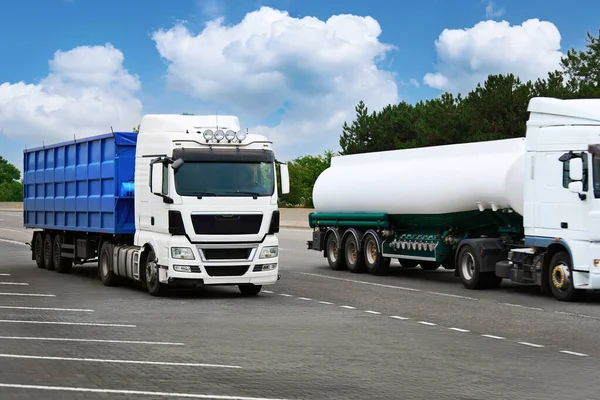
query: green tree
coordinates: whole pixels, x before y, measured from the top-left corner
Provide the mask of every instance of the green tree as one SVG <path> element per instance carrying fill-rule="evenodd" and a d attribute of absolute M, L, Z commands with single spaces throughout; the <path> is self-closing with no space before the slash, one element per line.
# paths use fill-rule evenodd
<path fill-rule="evenodd" d="M 21 181 L 19 181 L 21 175 L 19 170 L 16 167 L 0 156 L 0 202 L 19 202 L 23 201 L 23 186 Z"/>
<path fill-rule="evenodd" d="M 291 184 L 290 185 L 290 193 L 282 197 L 280 203 L 281 207 L 313 207 L 312 196 L 312 189 L 317 178 L 325 169 L 329 167 L 333 156 L 333 152 L 327 151 L 322 155 L 317 156 L 307 155 L 300 157 L 288 162 L 288 166 Z"/>

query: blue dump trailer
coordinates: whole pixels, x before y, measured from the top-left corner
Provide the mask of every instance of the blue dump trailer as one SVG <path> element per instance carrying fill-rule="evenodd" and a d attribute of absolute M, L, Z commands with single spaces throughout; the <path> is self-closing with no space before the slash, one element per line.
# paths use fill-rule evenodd
<path fill-rule="evenodd" d="M 24 155 L 24 227 L 44 230 L 34 232 L 32 246 L 32 257 L 40 268 L 55 269 L 59 272 L 68 272 L 74 261 L 81 261 L 97 257 L 98 246 L 104 236 L 111 236 L 117 241 L 132 242 L 135 231 L 134 179 L 137 136 L 137 132 L 116 132 L 25 150 Z"/>

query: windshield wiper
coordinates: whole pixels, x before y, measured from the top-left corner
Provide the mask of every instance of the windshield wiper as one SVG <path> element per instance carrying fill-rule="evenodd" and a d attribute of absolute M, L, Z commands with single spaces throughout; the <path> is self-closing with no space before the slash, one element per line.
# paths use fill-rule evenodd
<path fill-rule="evenodd" d="M 202 199 L 203 196 L 218 196 L 215 193 L 211 192 L 195 192 L 194 194 L 198 199 Z"/>
<path fill-rule="evenodd" d="M 260 196 L 260 194 L 256 192 L 244 191 L 237 191 L 235 192 L 227 192 L 224 194 L 239 194 L 252 195 L 253 198 L 256 199 Z"/>

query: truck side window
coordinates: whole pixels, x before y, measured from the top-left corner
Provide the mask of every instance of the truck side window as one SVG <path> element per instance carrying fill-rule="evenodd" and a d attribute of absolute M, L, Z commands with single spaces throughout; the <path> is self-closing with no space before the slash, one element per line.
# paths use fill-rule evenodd
<path fill-rule="evenodd" d="M 168 178 L 169 176 L 168 172 L 168 168 L 166 164 L 164 164 L 162 170 L 162 179 L 163 177 L 162 184 L 162 193 L 163 195 L 167 195 L 168 194 L 169 182 Z"/>
<path fill-rule="evenodd" d="M 600 198 L 600 156 L 598 155 L 594 155 L 593 158 L 593 181 L 594 197 L 596 198 Z"/>
<path fill-rule="evenodd" d="M 588 178 L 588 156 L 587 152 L 582 154 L 583 162 L 583 191 L 587 191 L 589 187 Z M 569 176 L 569 172 L 570 160 L 563 163 L 563 177 L 562 179 L 564 188 L 568 188 L 568 186 L 571 181 Z"/>

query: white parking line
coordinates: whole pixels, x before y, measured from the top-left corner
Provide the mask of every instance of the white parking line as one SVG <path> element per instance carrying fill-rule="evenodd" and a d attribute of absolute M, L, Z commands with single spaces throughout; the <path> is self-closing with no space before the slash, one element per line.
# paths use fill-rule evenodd
<path fill-rule="evenodd" d="M 464 296 L 451 294 L 444 293 L 438 292 L 429 291 L 425 293 L 436 295 L 450 297 L 463 299 L 468 300 L 477 301 L 478 299 L 471 297 Z"/>
<path fill-rule="evenodd" d="M 332 302 L 324 301 L 319 301 L 320 304 L 330 305 L 334 304 Z"/>
<path fill-rule="evenodd" d="M 379 315 L 382 313 L 380 312 L 368 310 L 366 310 L 365 313 L 373 314 L 378 315 Z"/>
<path fill-rule="evenodd" d="M 542 348 L 545 346 L 537 344 L 526 342 L 518 342 L 519 344 L 531 347 Z"/>
<path fill-rule="evenodd" d="M 263 290 L 263 293 L 273 294 L 275 292 L 268 290 Z"/>
<path fill-rule="evenodd" d="M 538 311 L 544 311 L 542 308 L 527 306 L 522 305 L 518 304 L 508 303 L 501 303 L 504 305 L 521 308 Z"/>
<path fill-rule="evenodd" d="M 583 357 L 588 357 L 588 355 L 586 354 L 574 352 L 565 350 L 562 350 L 559 352 L 567 354 L 572 355 Z"/>
<path fill-rule="evenodd" d="M 0 273 L 0 276 L 12 276 L 8 273 Z"/>
<path fill-rule="evenodd" d="M 600 317 L 596 316 L 592 316 L 584 314 L 568 312 L 560 311 L 555 311 L 555 313 L 566 315 L 577 316 L 577 317 L 593 319 L 600 320 Z"/>
<path fill-rule="evenodd" d="M 407 320 L 411 318 L 399 316 L 393 315 L 389 317 L 391 318 L 401 320 Z"/>
<path fill-rule="evenodd" d="M 24 286 L 29 286 L 29 283 L 17 282 L 0 282 L 0 285 L 7 285 Z"/>
<path fill-rule="evenodd" d="M 40 390 L 47 391 L 56 391 L 77 392 L 92 393 L 145 396 L 186 398 L 201 399 L 224 400 L 287 400 L 282 398 L 274 398 L 235 396 L 184 393 L 164 392 L 141 391 L 133 390 L 104 389 L 92 388 L 68 387 L 33 385 L 12 384 L 0 383 L 0 387 L 18 389 Z"/>
<path fill-rule="evenodd" d="M 433 326 L 437 325 L 437 324 L 425 321 L 418 321 L 419 324 L 427 325 L 429 326 Z"/>
<path fill-rule="evenodd" d="M 222 368 L 241 369 L 241 366 L 217 364 L 195 363 L 173 362 L 150 361 L 136 360 L 97 359 L 89 358 L 62 357 L 40 356 L 9 354 L 0 354 L 0 358 L 32 359 L 41 360 L 79 361 L 84 362 L 111 363 L 133 364 L 154 365 L 182 366 L 195 367 L 203 367 Z"/>
<path fill-rule="evenodd" d="M 341 305 L 340 307 L 342 308 L 349 309 L 356 309 L 356 307 L 345 305 Z"/>
<path fill-rule="evenodd" d="M 13 323 L 36 324 L 48 324 L 65 325 L 88 326 L 113 327 L 124 327 L 133 328 L 137 327 L 136 325 L 122 324 L 97 323 L 72 322 L 45 321 L 38 321 L 16 320 L 0 320 L 0 323 Z"/>
<path fill-rule="evenodd" d="M 79 342 L 90 342 L 105 343 L 128 344 L 139 344 L 156 345 L 179 346 L 184 346 L 184 343 L 174 342 L 162 342 L 144 341 L 122 340 L 96 339 L 67 338 L 58 338 L 36 337 L 3 336 L 0 336 L 0 340 L 26 340 L 49 341 Z"/>
<path fill-rule="evenodd" d="M 59 311 L 80 312 L 94 312 L 94 310 L 90 309 L 81 309 L 59 308 L 38 307 L 18 306 L 4 306 L 0 305 L 0 309 L 11 309 L 30 310 L 34 310 L 55 311 Z"/>
<path fill-rule="evenodd" d="M 4 293 L 0 293 L 0 295 L 5 296 L 23 296 L 42 297 L 56 297 L 56 295 L 52 294 L 46 294 L 26 293 L 16 293 L 2 292 Z"/>
<path fill-rule="evenodd" d="M 292 297 L 292 295 L 283 293 L 281 293 L 278 295 L 285 297 Z"/>
<path fill-rule="evenodd" d="M 307 301 L 311 301 L 312 300 L 311 298 L 303 297 L 298 297 L 298 299 Z"/>
<path fill-rule="evenodd" d="M 343 278 L 335 277 L 324 275 L 312 273 L 300 272 L 292 272 L 295 273 L 310 276 L 320 277 L 323 278 L 348 282 L 362 284 L 396 289 L 417 292 L 421 292 L 421 290 L 412 288 L 398 286 L 382 284 L 364 281 L 361 281 Z"/>

